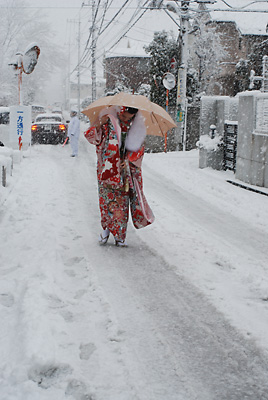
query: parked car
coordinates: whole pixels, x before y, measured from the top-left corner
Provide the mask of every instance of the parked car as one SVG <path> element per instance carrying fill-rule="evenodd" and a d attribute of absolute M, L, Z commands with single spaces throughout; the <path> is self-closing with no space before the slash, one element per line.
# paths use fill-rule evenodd
<path fill-rule="evenodd" d="M 33 105 L 31 106 L 32 112 L 32 121 L 33 123 L 35 119 L 38 115 L 42 113 L 46 113 L 46 110 L 44 106 L 40 105 Z"/>
<path fill-rule="evenodd" d="M 5 125 L 9 124 L 9 116 L 10 112 L 9 107 L 0 107 L 0 123 L 1 125 Z"/>
<path fill-rule="evenodd" d="M 53 114 L 58 114 L 62 115 L 62 110 L 59 108 L 56 108 L 52 109 L 52 111 Z"/>
<path fill-rule="evenodd" d="M 34 123 L 31 128 L 32 134 L 32 144 L 38 143 L 43 144 L 55 144 L 64 143 L 67 137 L 67 127 L 64 122 L 62 115 L 58 114 L 48 113 L 39 114 L 36 118 Z"/>
<path fill-rule="evenodd" d="M 1 105 L 0 110 L 0 146 L 2 146 L 7 145 L 7 144 L 9 141 L 9 131 L 10 115 L 10 111 L 9 107 L 2 107 Z"/>

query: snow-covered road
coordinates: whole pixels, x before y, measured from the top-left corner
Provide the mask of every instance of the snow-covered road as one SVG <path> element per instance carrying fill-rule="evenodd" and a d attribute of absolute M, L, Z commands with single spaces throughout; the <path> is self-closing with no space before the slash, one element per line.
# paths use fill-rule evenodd
<path fill-rule="evenodd" d="M 268 289 L 267 236 L 268 198 L 238 189 L 226 183 L 218 172 L 189 169 L 197 160 L 175 159 L 176 154 L 146 155 L 144 165 L 145 192 L 156 216 L 156 223 L 138 232 L 129 224 L 128 249 L 115 248 L 111 239 L 107 246 L 101 248 L 97 242 L 99 223 L 94 149 L 81 138 L 79 159 L 69 158 L 69 148 L 58 146 L 35 146 L 14 172 L 8 192 L 0 203 L 1 240 L 0 245 L 0 368 L 0 400 L 49 400 L 53 399 L 100 400 L 268 400 L 268 394 L 268 326 L 267 307 Z"/>

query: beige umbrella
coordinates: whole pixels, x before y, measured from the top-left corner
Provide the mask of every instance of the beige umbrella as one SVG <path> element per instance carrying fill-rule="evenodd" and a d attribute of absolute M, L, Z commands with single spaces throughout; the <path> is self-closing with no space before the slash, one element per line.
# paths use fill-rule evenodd
<path fill-rule="evenodd" d="M 134 95 L 122 92 L 121 92 L 113 96 L 109 96 L 101 98 L 92 103 L 84 110 L 81 112 L 89 118 L 91 124 L 93 125 L 96 121 L 101 110 L 106 107 L 113 106 L 122 106 L 131 107 L 139 109 L 144 118 L 146 128 L 146 132 L 148 135 L 165 136 L 166 132 L 177 126 L 168 113 L 160 106 L 148 100 L 145 96 L 139 95 Z"/>

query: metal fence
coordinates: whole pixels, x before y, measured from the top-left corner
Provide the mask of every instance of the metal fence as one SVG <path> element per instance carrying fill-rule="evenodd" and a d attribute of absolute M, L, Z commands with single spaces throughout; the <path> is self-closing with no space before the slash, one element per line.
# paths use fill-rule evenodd
<path fill-rule="evenodd" d="M 224 170 L 231 170 L 235 172 L 236 168 L 236 164 L 237 142 L 237 136 L 238 124 L 239 123 L 235 122 L 224 123 L 224 147 L 223 162 L 223 166 Z"/>

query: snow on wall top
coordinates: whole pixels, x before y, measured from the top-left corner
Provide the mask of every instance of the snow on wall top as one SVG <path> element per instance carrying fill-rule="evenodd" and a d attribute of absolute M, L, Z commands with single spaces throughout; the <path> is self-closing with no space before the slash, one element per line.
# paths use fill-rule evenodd
<path fill-rule="evenodd" d="M 121 44 L 119 48 L 119 46 L 114 48 L 111 52 L 107 52 L 105 55 L 105 58 L 122 57 L 140 57 L 144 58 L 145 57 L 149 59 L 150 55 L 146 53 L 143 47 L 144 46 L 133 40 L 129 40 L 122 41 L 123 45 Z"/>
<path fill-rule="evenodd" d="M 137 50 L 130 48 L 119 48 L 114 51 L 115 52 L 110 52 L 105 54 L 105 58 L 122 57 L 135 57 L 148 58 L 151 56 L 147 54 L 141 49 Z"/>

